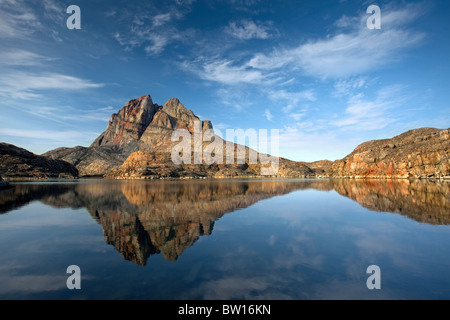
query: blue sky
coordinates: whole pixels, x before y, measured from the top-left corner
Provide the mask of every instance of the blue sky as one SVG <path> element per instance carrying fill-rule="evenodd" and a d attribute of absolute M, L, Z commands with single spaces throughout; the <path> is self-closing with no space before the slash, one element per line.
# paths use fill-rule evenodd
<path fill-rule="evenodd" d="M 39 154 L 57 147 L 87 146 L 106 128 L 109 117 L 131 99 L 148 94 L 160 105 L 174 96 L 203 120 L 211 120 L 216 129 L 280 129 L 280 155 L 295 160 L 309 161 L 342 158 L 363 141 L 391 137 L 411 129 L 422 127 L 448 128 L 450 123 L 449 90 L 450 58 L 450 1 L 301 1 L 223 0 L 123 1 L 107 0 L 63 1 L 0 0 L 0 141 L 11 143 Z M 81 10 L 81 30 L 68 30 L 66 7 L 77 4 Z M 365 11 L 373 3 L 381 8 L 381 30 L 367 29 L 366 22 L 370 15 Z"/>

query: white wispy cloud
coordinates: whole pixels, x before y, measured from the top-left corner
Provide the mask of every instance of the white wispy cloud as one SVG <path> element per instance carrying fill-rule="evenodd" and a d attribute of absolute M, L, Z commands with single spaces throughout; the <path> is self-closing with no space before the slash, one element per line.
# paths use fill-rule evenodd
<path fill-rule="evenodd" d="M 68 5 L 64 7 L 61 3 L 54 0 L 43 0 L 42 3 L 44 7 L 44 13 L 46 17 L 57 23 L 61 23 L 67 18 L 66 9 Z"/>
<path fill-rule="evenodd" d="M 421 8 L 419 5 L 407 5 L 399 9 L 387 8 L 383 10 L 383 30 L 369 30 L 366 26 L 367 15 L 352 17 L 343 16 L 335 24 L 335 34 L 323 38 L 306 40 L 294 47 L 284 47 L 276 46 L 268 53 L 259 52 L 249 57 L 237 54 L 238 60 L 231 57 L 225 57 L 220 53 L 211 58 L 197 57 L 192 61 L 186 61 L 180 64 L 186 71 L 195 73 L 202 79 L 225 85 L 253 84 L 259 87 L 276 84 L 280 87 L 291 84 L 296 76 L 308 76 L 322 80 L 331 79 L 337 80 L 335 94 L 343 95 L 345 90 L 351 90 L 350 85 L 360 90 L 365 84 L 365 75 L 398 60 L 405 51 L 421 43 L 425 37 L 424 33 L 412 30 L 409 24 L 419 17 Z M 265 38 L 267 30 L 249 21 L 242 22 L 238 25 L 235 21 L 227 27 L 227 32 L 241 39 L 248 39 L 254 37 Z M 287 106 L 288 110 L 298 103 L 294 95 Z M 352 78 L 353 83 L 345 83 L 343 79 Z"/>
<path fill-rule="evenodd" d="M 149 55 L 155 55 L 160 53 L 164 51 L 165 47 L 171 42 L 171 38 L 166 35 L 156 34 L 150 34 L 147 39 L 150 43 L 145 47 L 145 52 Z"/>
<path fill-rule="evenodd" d="M 92 82 L 92 81 L 73 76 L 55 73 L 28 73 L 15 71 L 4 74 L 0 77 L 0 96 L 22 99 L 33 99 L 41 97 L 41 91 L 46 90 L 82 90 L 102 87 L 105 84 Z"/>
<path fill-rule="evenodd" d="M 84 110 L 76 109 L 70 106 L 64 106 L 34 105 L 30 106 L 21 104 L 17 107 L 21 112 L 25 112 L 34 116 L 47 120 L 66 125 L 76 122 L 84 123 L 87 121 L 100 121 L 104 122 L 108 121 L 111 115 L 114 111 L 114 107 L 110 106 L 104 108 L 100 108 Z"/>
<path fill-rule="evenodd" d="M 259 53 L 255 55 L 248 61 L 247 65 L 258 70 L 273 70 L 281 68 L 290 67 L 307 75 L 323 79 L 330 78 L 339 78 L 358 75 L 380 68 L 398 59 L 400 52 L 422 42 L 425 37 L 424 33 L 413 31 L 407 28 L 407 24 L 413 21 L 420 15 L 420 5 L 406 5 L 403 9 L 389 9 L 383 10 L 383 26 L 381 30 L 369 30 L 364 23 L 367 16 L 355 18 L 344 17 L 338 20 L 337 24 L 341 27 L 350 27 L 350 30 L 337 28 L 339 32 L 334 35 L 321 39 L 310 40 L 295 47 L 286 49 L 275 49 L 269 54 Z"/>
<path fill-rule="evenodd" d="M 169 13 L 158 14 L 152 18 L 152 23 L 153 27 L 159 27 L 169 22 L 173 19 L 174 19 L 174 13 L 168 12 Z"/>
<path fill-rule="evenodd" d="M 223 105 L 232 108 L 228 110 L 240 112 L 251 108 L 254 103 L 254 99 L 250 91 L 246 90 L 245 86 L 240 87 L 228 86 L 222 86 L 221 88 L 217 89 L 215 93 L 218 99 L 218 102 Z M 216 125 L 213 126 L 216 127 Z"/>
<path fill-rule="evenodd" d="M 51 61 L 55 60 L 55 59 L 40 55 L 26 50 L 20 49 L 13 49 L 11 48 L 0 52 L 0 66 L 38 66 L 47 61 Z"/>
<path fill-rule="evenodd" d="M 284 89 L 271 89 L 268 93 L 269 98 L 277 104 L 283 106 L 282 109 L 284 113 L 290 113 L 294 110 L 296 110 L 300 107 L 302 103 L 313 102 L 317 100 L 316 94 L 313 89 L 310 89 L 301 91 L 291 92 Z"/>
<path fill-rule="evenodd" d="M 273 117 L 273 116 L 269 109 L 266 109 L 264 113 L 264 115 L 268 121 L 271 121 Z"/>
<path fill-rule="evenodd" d="M 353 95 L 354 92 L 362 89 L 366 87 L 368 82 L 368 77 L 359 76 L 357 77 L 341 79 L 336 80 L 336 81 L 334 85 L 335 93 L 334 91 L 334 96 L 339 97 L 341 97 Z"/>
<path fill-rule="evenodd" d="M 127 22 L 128 28 L 123 29 L 119 32 L 114 32 L 114 38 L 128 51 L 137 48 L 143 47 L 148 56 L 159 55 L 170 45 L 177 42 L 187 41 L 190 37 L 190 30 L 180 30 L 176 25 L 176 21 L 180 20 L 184 17 L 185 13 L 189 11 L 189 6 L 191 3 L 181 3 L 176 7 L 169 7 L 164 11 L 160 9 L 150 8 L 137 13 L 133 11 L 133 17 L 131 23 Z M 125 12 L 124 16 L 129 18 L 130 13 Z"/>
<path fill-rule="evenodd" d="M 266 39 L 271 36 L 270 31 L 270 23 L 262 24 L 264 23 L 258 23 L 258 24 L 253 21 L 249 20 L 242 20 L 240 21 L 233 21 L 229 23 L 229 25 L 225 28 L 225 32 L 233 37 L 241 40 L 258 39 Z"/>
<path fill-rule="evenodd" d="M 331 130 L 316 130 L 308 132 L 300 126 L 296 125 L 284 126 L 280 131 L 279 138 L 279 144 L 280 154 L 292 160 L 301 161 L 313 161 L 326 159 L 335 160 L 343 157 L 351 152 L 355 146 L 362 142 L 358 136 L 342 138 L 342 136 Z M 311 123 L 306 123 L 305 125 L 314 125 Z"/>
<path fill-rule="evenodd" d="M 399 112 L 407 99 L 403 86 L 399 85 L 392 85 L 380 89 L 373 100 L 366 97 L 361 93 L 349 97 L 348 102 L 343 115 L 338 116 L 338 117 L 330 122 L 331 125 L 346 130 L 355 130 L 362 131 L 382 129 L 399 119 Z"/>
<path fill-rule="evenodd" d="M 6 38 L 25 39 L 35 32 L 41 25 L 37 17 L 26 5 L 23 1 L 13 0 L 4 0 L 0 2 L 0 38 Z"/>
<path fill-rule="evenodd" d="M 203 79 L 219 82 L 225 84 L 252 83 L 259 83 L 265 78 L 263 74 L 259 71 L 250 69 L 244 66 L 237 66 L 232 64 L 234 63 L 230 60 L 218 60 L 220 61 L 215 61 L 203 64 L 203 70 L 200 75 Z"/>
<path fill-rule="evenodd" d="M 264 74 L 260 71 L 249 68 L 244 65 L 237 65 L 230 59 L 204 59 L 204 57 L 199 57 L 193 62 L 186 60 L 179 64 L 180 68 L 186 71 L 197 74 L 202 79 L 225 85 L 248 84 L 256 84 L 267 83 L 273 80 L 269 78 L 269 76 Z"/>
<path fill-rule="evenodd" d="M 90 140 L 91 139 L 99 134 L 95 132 L 89 132 L 76 130 L 72 131 L 64 131 L 42 130 L 30 130 L 24 129 L 4 128 L 0 128 L 0 135 L 4 136 L 25 138 L 37 140 L 46 140 L 58 142 L 74 142 L 82 140 L 86 140 L 87 136 Z"/>

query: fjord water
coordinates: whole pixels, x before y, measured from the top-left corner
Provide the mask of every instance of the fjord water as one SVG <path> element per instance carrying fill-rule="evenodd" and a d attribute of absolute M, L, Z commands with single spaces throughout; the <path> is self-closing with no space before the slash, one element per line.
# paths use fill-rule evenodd
<path fill-rule="evenodd" d="M 257 180 L 147 181 L 80 180 L 71 182 L 16 183 L 14 189 L 0 191 L 0 299 L 450 299 L 450 183 L 400 180 Z M 81 269 L 81 290 L 68 290 L 66 268 L 75 264 Z M 381 289 L 368 290 L 366 283 L 369 275 L 365 272 L 370 265 L 380 266 Z"/>

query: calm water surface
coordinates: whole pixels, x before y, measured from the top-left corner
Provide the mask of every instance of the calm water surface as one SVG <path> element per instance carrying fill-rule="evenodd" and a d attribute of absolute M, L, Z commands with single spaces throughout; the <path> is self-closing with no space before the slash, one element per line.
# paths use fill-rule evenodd
<path fill-rule="evenodd" d="M 135 181 L 82 180 L 73 182 L 17 183 L 14 189 L 0 192 L 0 299 L 450 299 L 450 183 L 364 180 L 332 180 Z M 368 290 L 366 268 L 377 264 L 381 270 L 381 290 Z M 67 290 L 68 265 L 78 265 L 81 270 L 81 290 Z"/>

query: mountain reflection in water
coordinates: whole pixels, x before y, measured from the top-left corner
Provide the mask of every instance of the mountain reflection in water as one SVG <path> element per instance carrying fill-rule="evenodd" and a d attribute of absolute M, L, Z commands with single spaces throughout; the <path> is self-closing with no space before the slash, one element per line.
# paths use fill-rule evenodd
<path fill-rule="evenodd" d="M 175 260 L 202 235 L 210 235 L 213 230 L 215 222 L 225 214 L 239 209 L 248 207 L 261 200 L 289 193 L 298 190 L 313 189 L 325 191 L 334 191 L 357 202 L 362 206 L 373 211 L 398 213 L 422 223 L 437 224 L 449 224 L 450 218 L 450 183 L 428 181 L 388 180 L 285 180 L 243 181 L 238 180 L 210 181 L 138 181 L 90 180 L 73 183 L 43 183 L 17 184 L 15 189 L 0 192 L 0 213 L 5 213 L 37 199 L 47 205 L 59 208 L 86 208 L 90 214 L 102 227 L 106 243 L 114 246 L 124 258 L 140 265 L 146 265 L 150 255 L 161 253 L 167 260 Z"/>

